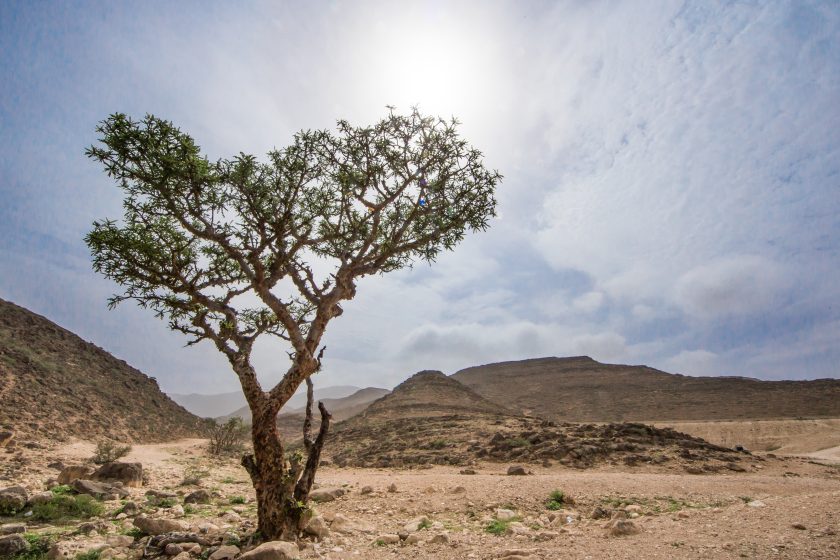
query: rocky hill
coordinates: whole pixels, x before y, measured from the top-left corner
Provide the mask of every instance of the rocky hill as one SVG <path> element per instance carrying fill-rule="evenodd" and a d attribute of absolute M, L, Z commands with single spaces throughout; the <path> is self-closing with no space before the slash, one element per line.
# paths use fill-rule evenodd
<path fill-rule="evenodd" d="M 575 468 L 585 468 L 604 463 L 628 466 L 649 465 L 666 469 L 691 469 L 695 472 L 741 471 L 741 461 L 755 459 L 668 428 L 661 429 L 639 424 L 620 423 L 599 425 L 559 423 L 514 413 L 484 398 L 454 379 L 436 371 L 423 371 L 413 376 L 359 414 L 335 425 L 324 452 L 340 466 L 387 468 L 436 464 L 468 465 L 480 460 L 533 463 L 556 461 Z"/>
<path fill-rule="evenodd" d="M 586 356 L 565 358 L 545 358 L 498 363 L 468 368 L 455 373 L 451 376 L 485 398 L 517 412 L 559 421 L 584 422 L 765 419 L 808 417 L 840 417 L 840 380 L 826 379 L 810 381 L 765 381 L 742 377 L 693 377 L 668 373 L 644 366 L 613 365 L 600 363 Z"/>
<path fill-rule="evenodd" d="M 331 414 L 334 408 L 340 416 L 343 408 L 361 404 L 366 405 L 389 391 L 372 387 L 361 389 L 354 386 L 343 386 L 332 386 L 314 389 L 314 401 L 324 401 Z M 304 412 L 306 403 L 306 387 L 304 383 L 285 405 L 281 411 L 281 415 L 292 415 Z M 249 424 L 251 420 L 250 408 L 245 404 L 231 413 L 223 415 L 215 415 L 219 421 L 225 421 L 230 418 L 239 417 Z M 359 412 L 363 407 L 355 409 L 354 414 Z"/>
<path fill-rule="evenodd" d="M 198 435 L 204 431 L 204 422 L 184 409 L 162 393 L 155 380 L 147 376 L 100 348 L 43 317 L 7 301 L 0 300 L 0 430 L 9 429 L 22 436 L 62 439 L 71 436 L 87 439 L 109 438 L 126 442 L 153 442 Z"/>
<path fill-rule="evenodd" d="M 369 387 L 342 398 L 326 398 L 318 399 L 316 394 L 316 401 L 321 400 L 332 416 L 332 422 L 339 422 L 347 419 L 363 411 L 374 401 L 391 392 L 386 389 Z M 289 412 L 285 412 L 279 415 L 277 420 L 280 431 L 287 440 L 294 440 L 301 437 L 303 423 L 305 416 L 305 405 L 298 408 L 292 408 Z M 317 433 L 320 426 L 320 415 L 317 408 L 313 408 L 313 434 Z"/>

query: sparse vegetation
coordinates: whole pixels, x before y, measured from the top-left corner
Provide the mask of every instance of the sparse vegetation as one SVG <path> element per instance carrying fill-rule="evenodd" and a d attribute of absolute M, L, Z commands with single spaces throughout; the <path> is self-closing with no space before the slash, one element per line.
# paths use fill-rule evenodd
<path fill-rule="evenodd" d="M 100 551 L 96 550 L 92 550 L 87 552 L 76 555 L 75 560 L 99 560 L 101 555 Z"/>
<path fill-rule="evenodd" d="M 495 519 L 493 520 L 485 526 L 485 531 L 491 534 L 499 536 L 505 534 L 511 522 L 518 518 L 515 518 L 511 520 L 503 520 Z"/>
<path fill-rule="evenodd" d="M 217 423 L 210 431 L 209 437 L 208 450 L 213 456 L 234 455 L 241 454 L 244 450 L 244 443 L 249 431 L 248 427 L 240 417 L 234 417 L 221 424 Z"/>
<path fill-rule="evenodd" d="M 90 461 L 98 465 L 116 461 L 121 458 L 126 456 L 132 449 L 131 445 L 124 445 L 108 440 L 102 440 L 97 443 L 95 452 Z"/>
<path fill-rule="evenodd" d="M 46 560 L 48 557 L 48 553 L 54 541 L 53 537 L 49 535 L 43 535 L 35 533 L 26 533 L 22 536 L 29 544 L 29 549 L 14 556 L 14 560 Z"/>
<path fill-rule="evenodd" d="M 100 502 L 88 495 L 57 495 L 47 502 L 35 504 L 32 508 L 32 519 L 38 521 L 45 521 L 50 522 L 64 519 L 79 518 L 85 519 L 100 515 L 104 510 L 104 506 Z"/>
<path fill-rule="evenodd" d="M 562 509 L 566 500 L 566 496 L 564 492 L 560 490 L 555 490 L 551 492 L 548 500 L 546 502 L 546 508 L 554 511 Z"/>
<path fill-rule="evenodd" d="M 53 495 L 59 496 L 60 495 L 64 495 L 73 493 L 73 489 L 68 485 L 57 485 L 50 489 Z"/>
<path fill-rule="evenodd" d="M 230 504 L 245 504 L 246 502 L 246 498 L 242 496 L 234 496 L 230 498 Z"/>
<path fill-rule="evenodd" d="M 434 449 L 442 449 L 448 446 L 448 442 L 446 440 L 442 439 L 438 439 L 431 441 L 429 444 L 429 448 Z"/>
<path fill-rule="evenodd" d="M 193 465 L 186 468 L 184 472 L 184 476 L 180 484 L 183 486 L 200 484 L 203 479 L 209 476 L 210 472 L 208 469 L 198 466 Z"/>
<path fill-rule="evenodd" d="M 432 522 L 428 519 L 422 519 L 418 526 L 419 530 L 423 530 L 428 528 L 432 526 Z"/>

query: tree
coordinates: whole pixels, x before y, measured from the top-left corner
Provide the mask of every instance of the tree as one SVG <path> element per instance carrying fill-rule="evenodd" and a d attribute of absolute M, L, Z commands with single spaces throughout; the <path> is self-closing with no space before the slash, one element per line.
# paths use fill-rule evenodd
<path fill-rule="evenodd" d="M 140 122 L 118 113 L 99 123 L 100 146 L 90 147 L 85 154 L 101 163 L 125 194 L 123 221 L 98 220 L 85 238 L 93 256 L 93 268 L 125 289 L 109 300 L 110 307 L 131 299 L 167 321 L 170 328 L 190 336 L 188 345 L 209 340 L 224 355 L 237 375 L 252 414 L 253 454 L 242 458 L 257 493 L 259 529 L 266 538 L 297 537 L 307 520 L 306 506 L 331 416 L 320 402 L 321 425 L 315 440 L 311 436 L 311 379 L 323 362 L 322 338 L 329 321 L 342 314 L 341 302 L 354 298 L 359 278 L 401 269 L 418 260 L 433 261 L 442 250 L 452 250 L 468 230 L 485 230 L 495 210 L 494 190 L 502 176 L 483 167 L 482 154 L 457 135 L 457 120 L 447 121 L 413 112 L 402 116 L 389 109 L 388 115 L 374 126 L 355 127 L 341 120 L 336 131 L 300 131 L 287 148 L 270 151 L 267 163 L 245 154 L 211 163 L 192 138 L 167 121 L 148 115 Z M 308 384 L 308 412 L 304 427 L 304 451 L 286 458 L 276 423 L 277 413 L 304 381 Z M 278 337 L 286 342 L 290 364 L 281 381 L 265 392 L 250 359 L 254 343 L 262 335 Z"/>

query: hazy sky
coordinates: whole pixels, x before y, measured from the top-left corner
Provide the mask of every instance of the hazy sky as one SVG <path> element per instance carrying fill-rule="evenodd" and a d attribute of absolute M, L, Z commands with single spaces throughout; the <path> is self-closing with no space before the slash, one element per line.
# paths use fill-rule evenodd
<path fill-rule="evenodd" d="M 840 377 L 840 6 L 834 1 L 750 2 L 609 2 L 38 2 L 5 0 L 0 11 L 0 296 L 43 314 L 155 377 L 167 391 L 212 393 L 237 389 L 235 377 L 210 343 L 183 349 L 184 338 L 130 303 L 109 312 L 104 301 L 117 287 L 93 273 L 83 237 L 94 219 L 121 216 L 121 193 L 82 151 L 96 140 L 94 126 L 112 112 L 151 113 L 171 120 L 194 137 L 213 160 L 243 152 L 260 155 L 287 144 L 296 129 L 332 127 L 338 117 L 369 125 L 385 115 L 387 105 L 461 118 L 463 136 L 485 153 L 486 164 L 506 175 L 499 193 L 499 215 L 488 232 L 474 235 L 433 265 L 362 280 L 356 297 L 328 330 L 325 367 L 315 383 L 392 386 L 420 368 L 453 372 L 461 367 L 509 359 L 586 354 L 604 362 L 648 364 L 674 373 L 753 376 L 767 379 Z M 288 360 L 281 345 L 259 346 L 257 364 L 266 383 L 277 381 Z"/>

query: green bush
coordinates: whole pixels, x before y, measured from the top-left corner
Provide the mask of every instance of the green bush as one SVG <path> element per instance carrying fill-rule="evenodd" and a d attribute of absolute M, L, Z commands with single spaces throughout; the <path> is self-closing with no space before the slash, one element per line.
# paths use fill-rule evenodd
<path fill-rule="evenodd" d="M 92 550 L 87 552 L 76 555 L 75 560 L 100 560 L 100 551 Z"/>
<path fill-rule="evenodd" d="M 246 498 L 242 496 L 235 496 L 231 498 L 230 499 L 230 504 L 245 504 L 246 502 Z"/>
<path fill-rule="evenodd" d="M 87 495 L 56 495 L 50 501 L 36 504 L 32 508 L 32 519 L 38 521 L 53 521 L 68 518 L 81 518 L 85 519 L 99 515 L 104 511 L 102 503 Z"/>
<path fill-rule="evenodd" d="M 499 536 L 505 534 L 511 521 L 505 521 L 494 519 L 485 527 L 485 531 L 491 534 Z"/>
<path fill-rule="evenodd" d="M 551 493 L 546 503 L 546 508 L 550 510 L 558 510 L 563 509 L 563 506 L 566 500 L 566 496 L 564 492 L 560 490 L 555 490 L 551 492 Z"/>
<path fill-rule="evenodd" d="M 107 440 L 104 440 L 97 443 L 95 454 L 89 459 L 96 464 L 103 464 L 115 461 L 125 456 L 131 451 L 132 447 L 128 445 L 123 446 Z"/>
<path fill-rule="evenodd" d="M 68 485 L 58 485 L 50 489 L 53 495 L 65 495 L 73 493 L 73 488 Z"/>
<path fill-rule="evenodd" d="M 186 468 L 184 472 L 184 477 L 181 483 L 182 486 L 191 485 L 199 485 L 203 479 L 210 475 L 209 469 L 194 465 Z"/>

